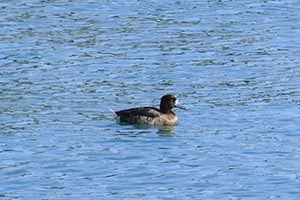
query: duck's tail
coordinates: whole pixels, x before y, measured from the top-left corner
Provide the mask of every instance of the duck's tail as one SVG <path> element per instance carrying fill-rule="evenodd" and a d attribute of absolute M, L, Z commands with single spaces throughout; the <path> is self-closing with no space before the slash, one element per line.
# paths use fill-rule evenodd
<path fill-rule="evenodd" d="M 114 116 L 115 117 L 117 118 L 118 116 L 115 111 L 110 108 L 109 109 L 109 110 Z"/>

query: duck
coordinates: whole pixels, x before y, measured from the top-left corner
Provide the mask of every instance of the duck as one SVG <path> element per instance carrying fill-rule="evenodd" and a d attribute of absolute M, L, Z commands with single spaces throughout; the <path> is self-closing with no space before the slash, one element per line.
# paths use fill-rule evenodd
<path fill-rule="evenodd" d="M 185 107 L 179 105 L 178 99 L 173 95 L 172 94 L 168 94 L 161 97 L 160 107 L 159 109 L 154 107 L 140 107 L 121 110 L 114 112 L 114 113 L 117 118 L 118 122 L 123 124 L 142 125 L 146 125 L 163 126 L 168 125 L 173 126 L 178 124 L 178 119 L 176 115 L 172 110 L 174 108 L 179 108 L 185 110 Z"/>

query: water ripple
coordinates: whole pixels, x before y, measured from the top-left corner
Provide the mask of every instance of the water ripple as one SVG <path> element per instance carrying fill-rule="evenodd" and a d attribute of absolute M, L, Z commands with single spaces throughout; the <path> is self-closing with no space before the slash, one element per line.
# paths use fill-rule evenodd
<path fill-rule="evenodd" d="M 4 1 L 0 3 L 1 44 L 0 53 L 0 199 L 11 199 L 68 199 L 78 198 L 89 199 L 297 199 L 299 195 L 299 138 L 300 91 L 299 86 L 299 6 L 297 2 L 267 1 L 168 1 L 97 2 L 61 1 L 46 1 L 26 2 Z M 161 130 L 150 128 L 118 125 L 109 111 L 138 106 L 158 106 L 161 96 L 167 93 L 175 93 L 186 107 L 187 111 L 174 110 L 179 118 L 179 125 L 174 129 Z"/>

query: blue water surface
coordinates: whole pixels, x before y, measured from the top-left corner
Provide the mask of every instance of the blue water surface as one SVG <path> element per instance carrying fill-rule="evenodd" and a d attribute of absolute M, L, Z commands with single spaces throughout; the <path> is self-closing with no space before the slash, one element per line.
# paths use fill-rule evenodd
<path fill-rule="evenodd" d="M 300 106 L 300 3 L 295 0 L 284 0 L 198 1 L 194 0 L 172 1 L 145 0 L 115 1 L 53 1 L 16 1 L 0 1 L 0 189 L 0 199 L 97 199 L 116 200 L 147 199 L 156 200 L 209 199 L 213 200 L 276 199 L 291 199 L 296 200 L 300 198 Z M 109 109 L 115 110 L 141 106 L 158 106 L 161 96 L 168 93 L 176 94 L 182 104 L 187 107 L 187 111 L 175 110 L 180 122 L 172 131 L 117 124 Z"/>

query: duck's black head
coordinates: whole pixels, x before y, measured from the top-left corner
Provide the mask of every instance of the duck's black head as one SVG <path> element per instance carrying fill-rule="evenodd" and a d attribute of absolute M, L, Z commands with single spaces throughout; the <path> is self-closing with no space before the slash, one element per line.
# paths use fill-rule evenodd
<path fill-rule="evenodd" d="M 160 109 L 162 113 L 167 113 L 171 112 L 172 109 L 178 105 L 178 101 L 176 97 L 173 95 L 168 94 L 166 95 L 165 95 L 161 98 Z"/>

